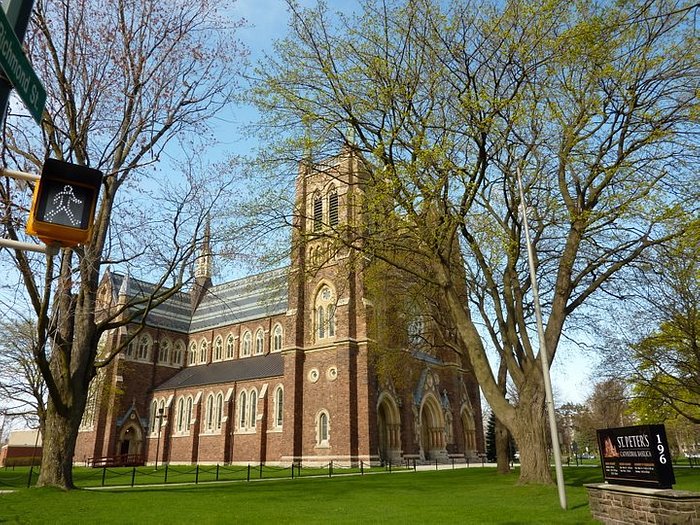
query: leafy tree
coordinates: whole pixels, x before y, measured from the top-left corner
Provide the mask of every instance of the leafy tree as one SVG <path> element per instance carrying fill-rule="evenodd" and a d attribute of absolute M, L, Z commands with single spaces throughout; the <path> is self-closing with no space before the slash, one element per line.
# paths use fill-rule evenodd
<path fill-rule="evenodd" d="M 658 256 L 654 262 L 655 270 L 645 279 L 644 302 L 660 320 L 658 327 L 647 335 L 629 345 L 628 358 L 632 365 L 629 379 L 632 384 L 635 397 L 634 406 L 642 415 L 645 420 L 658 420 L 663 416 L 673 418 L 674 412 L 696 424 L 700 424 L 700 222 L 696 221 L 686 234 L 670 247 L 657 250 Z"/>
<path fill-rule="evenodd" d="M 527 209 L 546 323 L 545 336 L 550 366 L 568 320 L 579 310 L 623 286 L 628 270 L 646 251 L 676 235 L 675 219 L 690 203 L 680 188 L 693 187 L 697 154 L 697 50 L 693 40 L 693 13 L 698 6 L 675 1 L 610 3 L 516 1 L 486 5 L 457 0 L 450 2 L 367 0 L 358 16 L 332 16 L 323 3 L 307 10 L 290 1 L 291 35 L 278 43 L 275 54 L 261 62 L 251 97 L 261 109 L 259 129 L 267 140 L 261 160 L 273 168 L 278 186 L 284 163 L 321 160 L 348 144 L 361 159 L 365 228 L 334 233 L 329 228 L 320 234 L 401 269 L 435 290 L 459 338 L 457 349 L 470 361 L 488 404 L 520 445 L 522 482 L 551 482 L 544 418 L 544 391 L 540 352 L 535 337 L 521 210 Z M 510 401 L 492 363 L 504 366 L 517 395 Z M 521 202 L 515 181 L 522 174 L 526 202 Z M 294 213 L 304 215 L 304 205 Z"/>
<path fill-rule="evenodd" d="M 233 37 L 238 24 L 219 17 L 219 2 L 170 0 L 146 2 L 71 0 L 36 0 L 27 42 L 34 67 L 46 86 L 48 98 L 39 136 L 28 131 L 21 114 L 9 119 L 5 133 L 4 158 L 12 167 L 36 172 L 47 155 L 99 169 L 105 174 L 91 240 L 83 246 L 62 249 L 57 257 L 37 258 L 23 251 L 11 251 L 12 262 L 22 279 L 26 296 L 37 321 L 34 357 L 48 389 L 48 401 L 43 419 L 43 459 L 38 485 L 72 488 L 72 456 L 90 382 L 98 367 L 107 365 L 116 354 L 98 354 L 98 342 L 104 334 L 138 318 L 180 289 L 189 277 L 188 269 L 212 205 L 226 188 L 211 170 L 205 174 L 185 149 L 176 148 L 175 139 L 189 133 L 201 139 L 180 145 L 195 148 L 212 139 L 207 132 L 209 119 L 230 102 L 242 49 Z M 156 286 L 127 305 L 113 305 L 96 295 L 102 265 L 113 264 L 155 275 Z M 21 236 L 25 213 L 21 208 L 28 197 L 8 180 L 2 185 L 3 229 L 12 240 Z M 184 177 L 157 178 L 156 167 L 168 145 L 177 153 Z"/>

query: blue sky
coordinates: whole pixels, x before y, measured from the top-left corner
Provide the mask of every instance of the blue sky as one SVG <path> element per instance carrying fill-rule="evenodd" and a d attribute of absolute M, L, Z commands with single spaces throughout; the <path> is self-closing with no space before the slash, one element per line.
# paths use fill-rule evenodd
<path fill-rule="evenodd" d="M 239 36 L 251 53 L 252 63 L 265 52 L 272 52 L 274 39 L 285 37 L 287 33 L 288 14 L 285 0 L 238 0 L 231 7 L 229 12 L 233 19 L 245 18 L 249 24 L 239 32 Z M 591 352 L 586 353 L 566 342 L 561 342 L 551 373 L 556 406 L 568 402 L 582 403 L 591 392 L 593 382 L 591 375 L 597 361 Z M 242 153 L 255 144 L 245 139 L 241 139 L 241 133 L 228 134 L 231 138 L 222 145 L 230 152 Z M 233 121 L 237 124 L 245 124 L 255 118 L 254 109 L 243 107 L 236 107 L 234 116 L 224 117 L 229 122 Z M 330 10 L 342 11 L 348 13 L 352 12 L 359 3 L 353 0 L 327 0 Z M 308 6 L 315 4 L 315 0 L 300 0 L 300 4 Z"/>

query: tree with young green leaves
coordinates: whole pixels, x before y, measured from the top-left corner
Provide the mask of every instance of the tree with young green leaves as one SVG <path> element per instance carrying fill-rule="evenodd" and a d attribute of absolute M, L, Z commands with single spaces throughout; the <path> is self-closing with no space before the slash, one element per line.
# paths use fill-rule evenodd
<path fill-rule="evenodd" d="M 382 260 L 434 288 L 459 340 L 455 348 L 469 360 L 488 404 L 517 441 L 521 456 L 520 482 L 551 483 L 541 352 L 535 335 L 532 297 L 523 230 L 523 209 L 528 215 L 539 288 L 545 316 L 545 339 L 550 367 L 568 320 L 583 308 L 624 284 L 627 269 L 647 250 L 675 236 L 680 212 L 697 205 L 683 189 L 697 187 L 698 121 L 698 50 L 694 36 L 697 5 L 674 0 L 597 3 L 573 1 L 450 2 L 366 0 L 357 15 L 333 15 L 323 3 L 306 10 L 290 0 L 291 32 L 260 65 L 250 97 L 262 111 L 258 129 L 266 140 L 260 160 L 274 171 L 278 187 L 284 165 L 327 158 L 343 145 L 351 145 L 362 159 L 365 228 L 334 237 L 371 260 Z M 502 365 L 517 396 L 509 397 L 496 369 Z M 521 200 L 515 179 L 522 175 L 526 202 Z"/>
<path fill-rule="evenodd" d="M 649 261 L 649 271 L 640 277 L 637 298 L 637 307 L 645 310 L 636 315 L 636 337 L 626 344 L 619 345 L 613 355 L 617 362 L 626 364 L 622 368 L 633 388 L 633 406 L 644 420 L 650 422 L 661 422 L 667 418 L 672 419 L 677 415 L 695 424 L 700 424 L 700 221 L 695 220 L 685 234 L 668 245 L 655 250 Z M 646 318 L 650 324 L 639 323 Z"/>

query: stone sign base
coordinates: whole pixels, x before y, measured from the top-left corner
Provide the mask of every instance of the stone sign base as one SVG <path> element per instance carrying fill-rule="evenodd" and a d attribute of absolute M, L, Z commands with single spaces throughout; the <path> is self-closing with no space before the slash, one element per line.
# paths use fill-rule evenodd
<path fill-rule="evenodd" d="M 700 525 L 700 493 L 667 489 L 657 489 L 600 483 L 584 485 L 588 489 L 590 509 L 594 518 L 608 525 L 619 525 L 628 524 L 632 525 L 647 524 Z"/>

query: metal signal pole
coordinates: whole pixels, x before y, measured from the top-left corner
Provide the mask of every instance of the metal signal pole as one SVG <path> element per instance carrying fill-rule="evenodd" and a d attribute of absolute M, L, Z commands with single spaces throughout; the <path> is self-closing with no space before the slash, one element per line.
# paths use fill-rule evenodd
<path fill-rule="evenodd" d="M 540 356 L 544 381 L 548 417 L 555 464 L 556 478 L 561 509 L 567 510 L 567 504 L 558 434 L 556 423 L 547 349 L 546 344 L 538 291 L 534 259 L 534 252 L 530 238 L 524 192 L 521 177 L 520 168 L 517 168 L 516 172 L 520 196 L 523 219 L 523 224 L 528 255 L 529 268 L 540 349 Z"/>

